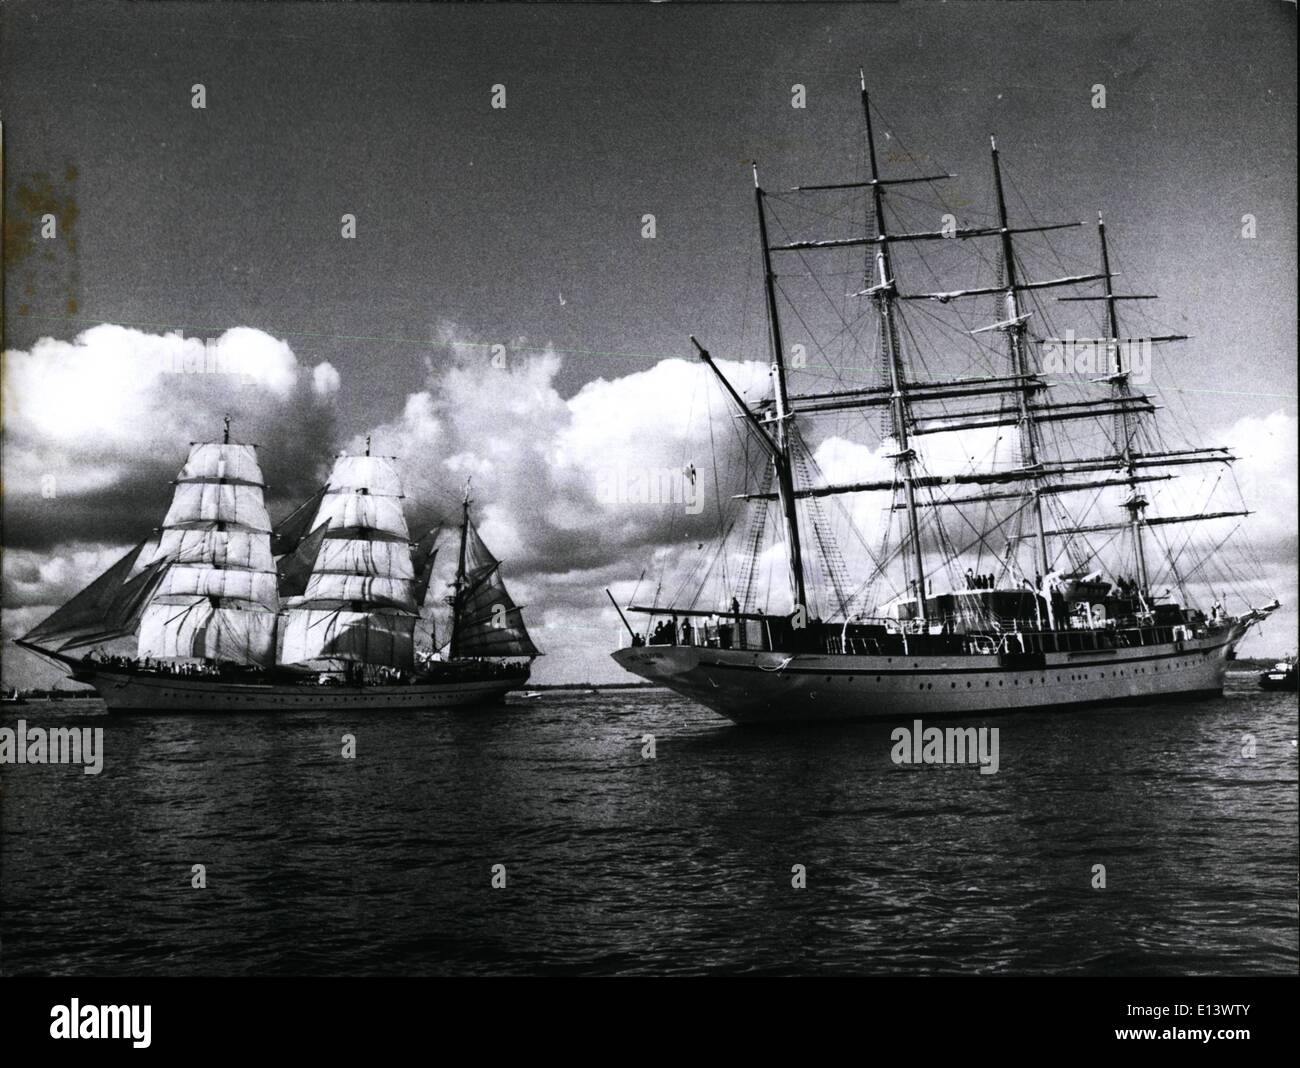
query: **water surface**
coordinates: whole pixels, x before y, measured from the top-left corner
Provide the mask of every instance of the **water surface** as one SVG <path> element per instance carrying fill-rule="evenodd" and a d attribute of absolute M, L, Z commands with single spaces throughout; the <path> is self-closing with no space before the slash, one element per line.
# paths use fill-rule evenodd
<path fill-rule="evenodd" d="M 64 701 L 4 709 L 0 723 L 103 726 L 106 767 L 97 777 L 73 767 L 0 766 L 0 973 L 92 975 L 632 973 L 1294 974 L 1297 967 L 1297 705 L 1294 695 L 1262 694 L 1240 673 L 1221 698 L 1164 706 L 1005 715 L 960 722 L 1000 728 L 1000 770 L 893 764 L 890 722 L 740 729 L 668 691 L 557 692 L 494 709 L 418 713 L 109 717 L 98 702 Z M 356 735 L 356 760 L 341 759 L 343 733 Z M 191 888 L 192 865 L 206 865 L 207 889 Z M 806 890 L 791 887 L 795 864 L 806 867 Z M 642 758 L 645 734 L 654 734 L 656 759 Z M 496 864 L 505 865 L 505 888 L 491 887 Z M 1093 888 L 1096 864 L 1105 865 L 1106 889 Z M 1245 734 L 1255 736 L 1255 757 L 1242 756 Z"/>

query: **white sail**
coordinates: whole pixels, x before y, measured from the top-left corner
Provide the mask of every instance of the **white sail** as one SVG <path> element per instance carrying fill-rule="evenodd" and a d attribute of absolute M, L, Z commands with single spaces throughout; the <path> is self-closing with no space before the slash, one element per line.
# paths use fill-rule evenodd
<path fill-rule="evenodd" d="M 408 580 L 416 578 L 409 548 L 405 543 L 343 538 L 326 540 L 322 545 L 314 569 L 316 573 L 338 573 Z"/>
<path fill-rule="evenodd" d="M 140 625 L 139 656 L 166 659 L 206 658 L 267 667 L 274 662 L 276 617 L 274 613 L 213 606 L 211 601 L 205 598 L 179 605 L 154 602 L 145 609 Z"/>
<path fill-rule="evenodd" d="M 192 448 L 189 456 L 177 479 L 182 482 L 202 479 L 249 483 L 260 487 L 264 484 L 254 445 L 230 443 L 197 443 Z"/>
<path fill-rule="evenodd" d="M 176 564 L 210 564 L 216 568 L 246 568 L 260 572 L 269 572 L 274 569 L 269 540 L 256 531 L 244 530 L 161 530 L 156 556 L 172 556 Z"/>
<path fill-rule="evenodd" d="M 263 572 L 239 569 L 222 569 L 209 566 L 177 565 L 169 569 L 155 595 L 155 600 L 194 597 L 215 597 L 230 601 L 241 601 L 274 613 L 278 608 L 277 577 L 274 571 Z"/>
<path fill-rule="evenodd" d="M 391 607 L 412 613 L 416 611 L 411 580 L 382 578 L 365 575 L 314 572 L 308 582 L 303 600 L 311 603 L 332 602 L 363 603 Z"/>
<path fill-rule="evenodd" d="M 409 531 L 402 511 L 399 473 L 389 459 L 365 455 L 338 457 L 309 529 L 326 528 L 302 596 L 285 604 L 281 616 L 277 655 L 280 664 L 333 667 L 344 661 L 392 667 L 410 667 L 413 662 L 413 633 L 417 612 L 414 595 L 415 573 L 410 554 Z"/>
<path fill-rule="evenodd" d="M 311 526 L 314 530 L 321 522 L 329 522 L 331 529 L 358 531 L 372 537 L 376 534 L 405 541 L 409 540 L 409 533 L 399 498 L 364 494 L 352 490 L 337 492 L 331 489 L 324 497 Z"/>
<path fill-rule="evenodd" d="M 413 634 L 416 620 L 414 616 L 390 612 L 297 608 L 282 613 L 279 627 L 277 656 L 280 663 L 324 668 L 343 661 L 408 668 L 413 662 Z"/>
<path fill-rule="evenodd" d="M 274 661 L 275 629 L 279 600 L 269 533 L 271 526 L 263 498 L 263 479 L 254 446 L 227 442 L 194 444 L 178 476 L 173 499 L 152 552 L 154 560 L 173 560 L 142 613 L 137 654 L 154 658 L 202 658 L 268 666 Z"/>
<path fill-rule="evenodd" d="M 268 538 L 257 532 L 235 530 L 221 531 L 194 529 L 171 529 L 161 531 L 156 555 L 171 555 L 178 564 L 205 564 L 221 568 L 241 567 L 256 571 L 275 571 Z"/>
<path fill-rule="evenodd" d="M 329 481 L 330 491 L 335 492 L 351 492 L 362 491 L 371 496 L 402 497 L 402 488 L 399 474 L 391 461 L 385 457 L 364 456 L 341 456 L 336 459 Z"/>
<path fill-rule="evenodd" d="M 261 487 L 240 482 L 191 481 L 178 483 L 171 506 L 164 520 L 164 527 L 173 528 L 210 529 L 210 524 L 219 523 L 234 525 L 247 530 L 269 533 L 271 526 Z"/>

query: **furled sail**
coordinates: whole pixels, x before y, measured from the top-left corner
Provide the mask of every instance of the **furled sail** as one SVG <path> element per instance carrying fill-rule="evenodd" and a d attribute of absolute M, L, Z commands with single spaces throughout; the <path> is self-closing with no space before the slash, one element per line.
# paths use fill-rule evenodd
<path fill-rule="evenodd" d="M 459 597 L 451 655 L 455 657 L 534 657 L 540 655 L 523 622 L 521 610 L 510 597 L 500 573 L 500 563 L 489 551 L 472 523 L 467 523 L 465 533 L 465 559 L 464 588 Z"/>
<path fill-rule="evenodd" d="M 147 603 L 161 581 L 171 560 L 164 553 L 137 572 L 137 564 L 152 539 L 146 539 L 125 554 L 107 570 L 23 637 L 23 642 L 60 651 L 87 646 L 133 634 Z"/>
<path fill-rule="evenodd" d="M 283 603 L 276 656 L 280 663 L 322 670 L 338 669 L 346 662 L 409 669 L 413 662 L 413 635 L 418 608 L 414 593 L 416 571 L 411 558 L 408 529 L 402 510 L 400 477 L 391 459 L 367 455 L 338 457 L 309 527 L 322 535 L 301 594 Z"/>
<path fill-rule="evenodd" d="M 177 479 L 174 495 L 157 542 L 156 557 L 176 560 L 151 595 L 140 620 L 139 656 L 169 659 L 203 658 L 266 666 L 273 662 L 279 597 L 270 541 L 271 526 L 264 501 L 264 484 L 254 445 L 225 442 L 195 443 Z"/>

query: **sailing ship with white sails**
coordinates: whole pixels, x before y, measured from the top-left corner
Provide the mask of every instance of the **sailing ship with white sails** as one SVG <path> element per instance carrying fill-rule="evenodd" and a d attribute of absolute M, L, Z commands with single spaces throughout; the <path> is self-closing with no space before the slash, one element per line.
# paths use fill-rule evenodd
<path fill-rule="evenodd" d="M 1012 220 L 1003 166 L 992 138 L 993 209 L 978 223 L 960 224 L 943 188 L 951 174 L 882 175 L 865 78 L 861 87 L 865 174 L 768 194 L 754 175 L 771 372 L 771 395 L 748 402 L 694 336 L 690 339 L 725 395 L 748 458 L 749 486 L 725 521 L 715 554 L 700 560 L 680 600 L 627 606 L 647 620 L 639 632 L 623 619 L 632 643 L 612 654 L 624 669 L 693 698 L 737 722 L 858 718 L 1073 706 L 1221 692 L 1226 665 L 1247 632 L 1280 606 L 1253 607 L 1232 576 L 1206 577 L 1237 530 L 1213 531 L 1211 548 L 1160 536 L 1251 514 L 1242 508 L 1155 515 L 1148 488 L 1200 468 L 1223 472 L 1236 459 L 1221 445 L 1174 448 L 1164 442 L 1134 357 L 1153 346 L 1187 339 L 1172 331 L 1125 337 L 1120 310 L 1153 295 L 1117 291 L 1105 224 L 1098 214 L 1096 263 L 1069 274 L 1047 233 L 1084 224 Z M 806 443 L 800 424 L 827 417 L 844 420 L 843 442 L 874 436 L 884 476 L 829 481 Z M 836 388 L 796 392 L 784 331 L 790 320 L 826 359 L 820 377 Z M 1067 342 L 1103 353 L 1102 367 L 1089 374 L 1050 380 L 1043 356 Z M 1073 309 L 1099 308 L 1087 339 L 1057 329 L 1042 295 L 1060 288 Z M 964 272 L 985 271 L 960 289 L 947 289 L 924 250 L 961 253 Z M 852 229 L 810 239 L 772 239 L 768 226 L 794 219 Z M 823 343 L 795 299 L 804 292 L 831 308 L 834 345 Z M 839 544 L 855 539 L 866 559 L 865 578 L 856 584 Z M 776 560 L 787 585 L 760 604 L 763 566 Z M 840 303 L 827 290 L 847 273 L 861 284 Z M 1188 587 L 1213 590 L 1210 612 L 1194 607 Z M 944 435 L 961 462 L 941 471 Z M 880 509 L 875 545 L 862 532 L 874 509 Z M 1219 600 L 1229 589 L 1243 601 L 1234 615 Z M 848 271 L 824 271 L 820 265 L 835 255 Z M 1061 277 L 1038 277 L 1030 268 L 1046 263 Z M 916 163 L 895 147 L 888 159 Z"/>
<path fill-rule="evenodd" d="M 102 575 L 17 642 L 64 667 L 73 679 L 90 684 L 113 711 L 284 711 L 304 708 L 357 710 L 465 705 L 495 701 L 525 684 L 538 651 L 503 581 L 499 561 L 491 554 L 471 520 L 468 485 L 461 506 L 456 569 L 449 599 L 451 630 L 444 648 L 437 649 L 428 594 L 443 528 L 437 526 L 413 544 L 405 515 L 400 475 L 392 458 L 365 453 L 337 457 L 326 483 L 273 530 L 264 499 L 264 481 L 255 445 L 231 442 L 228 416 L 222 441 L 192 444 L 161 527 L 137 544 Z M 105 647 L 125 638 L 136 645 L 127 655 L 108 655 Z"/>

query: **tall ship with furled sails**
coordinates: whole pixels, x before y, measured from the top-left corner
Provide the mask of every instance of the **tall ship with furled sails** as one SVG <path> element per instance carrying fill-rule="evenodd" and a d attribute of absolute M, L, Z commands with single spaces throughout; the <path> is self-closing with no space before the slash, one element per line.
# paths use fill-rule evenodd
<path fill-rule="evenodd" d="M 1247 582 L 1268 582 L 1239 525 L 1250 511 L 1211 504 L 1216 490 L 1233 484 L 1229 449 L 1166 441 L 1147 382 L 1151 348 L 1188 338 L 1153 322 L 1126 333 L 1154 295 L 1116 289 L 1116 256 L 1099 213 L 1095 244 L 1071 266 L 1051 235 L 1083 222 L 1037 222 L 1009 179 L 991 138 L 992 191 L 984 212 L 948 192 L 953 178 L 902 149 L 892 132 L 880 161 L 865 78 L 860 92 L 864 135 L 857 176 L 770 193 L 754 171 L 771 384 L 748 400 L 694 336 L 690 340 L 720 389 L 737 439 L 722 465 L 746 491 L 719 502 L 716 547 L 699 554 L 668 600 L 657 589 L 625 607 L 646 623 L 637 630 L 619 610 L 631 642 L 612 655 L 628 671 L 681 693 L 740 723 L 947 714 L 1142 701 L 1221 692 L 1226 667 L 1246 633 L 1280 607 L 1276 599 L 1254 608 Z M 1060 313 L 1095 312 L 1081 331 L 1055 321 Z M 837 419 L 813 449 L 801 428 Z M 886 176 L 882 161 L 922 173 Z M 1233 558 L 1255 568 L 1247 581 L 1232 569 Z M 858 551 L 856 573 L 841 545 Z M 1060 309 L 1043 298 L 1063 290 Z"/>
<path fill-rule="evenodd" d="M 74 680 L 92 685 L 111 711 L 273 712 L 309 708 L 353 711 L 492 703 L 525 683 L 538 650 L 505 586 L 500 567 L 472 523 L 467 485 L 455 543 L 457 561 L 449 598 L 450 633 L 440 648 L 428 595 L 444 527 L 439 525 L 413 543 L 404 513 L 401 480 L 393 459 L 365 453 L 337 456 L 327 482 L 273 530 L 265 504 L 263 478 L 255 445 L 231 442 L 228 416 L 222 441 L 193 443 L 162 526 L 16 643 L 63 666 Z M 116 642 L 134 643 L 122 656 L 110 652 Z"/>

